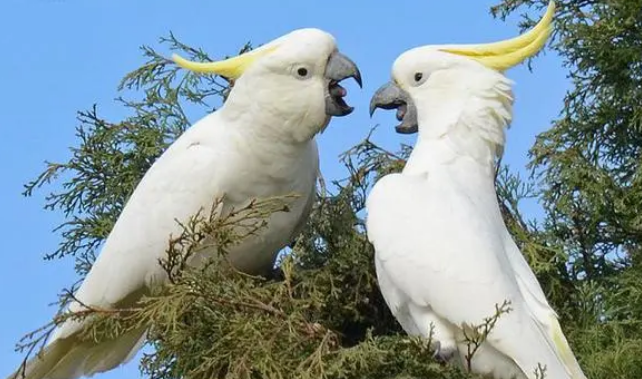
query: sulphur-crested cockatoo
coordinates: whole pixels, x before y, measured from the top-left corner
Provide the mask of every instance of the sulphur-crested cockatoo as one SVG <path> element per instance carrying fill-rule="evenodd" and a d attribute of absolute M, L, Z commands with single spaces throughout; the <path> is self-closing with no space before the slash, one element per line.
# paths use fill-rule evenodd
<path fill-rule="evenodd" d="M 346 93 L 338 82 L 351 77 L 362 85 L 358 66 L 338 51 L 334 36 L 317 29 L 301 29 L 290 33 L 247 53 L 219 62 L 196 64 L 175 55 L 174 60 L 184 68 L 198 72 L 218 74 L 236 81 L 223 106 L 196 123 L 175 141 L 152 166 L 135 189 L 105 242 L 103 249 L 75 296 L 83 304 L 101 309 L 125 307 L 136 302 L 151 284 L 166 280 L 158 261 L 164 256 L 170 235 L 178 236 L 181 230 L 176 220 L 185 221 L 202 209 L 208 212 L 216 198 L 223 196 L 223 207 L 240 209 L 254 199 L 299 194 L 289 206 L 289 212 L 275 213 L 267 219 L 267 227 L 229 249 L 227 258 L 238 269 L 249 274 L 263 274 L 269 272 L 279 251 L 295 237 L 307 219 L 314 199 L 319 160 L 315 135 L 326 127 L 332 116 L 346 116 L 354 110 L 341 99 Z M 71 379 L 109 370 L 131 359 L 139 349 L 144 338 L 144 330 L 133 332 L 118 339 L 101 343 L 79 342 L 77 337 L 84 324 L 68 320 L 55 331 L 40 357 L 33 357 L 24 370 L 28 379 Z M 74 302 L 70 307 L 71 312 L 86 309 Z"/>
<path fill-rule="evenodd" d="M 585 378 L 562 332 L 555 312 L 549 304 L 538 282 L 505 226 L 497 200 L 494 184 L 495 158 L 502 153 L 505 140 L 504 131 L 512 117 L 511 83 L 501 72 L 518 64 L 543 48 L 551 32 L 554 5 L 551 1 L 543 19 L 530 31 L 514 39 L 485 45 L 427 46 L 409 50 L 397 58 L 392 69 L 392 81 L 379 89 L 371 99 L 371 114 L 376 108 L 397 109 L 397 117 L 402 123 L 396 128 L 399 133 L 418 133 L 417 142 L 402 172 L 385 176 L 375 184 L 367 200 L 367 233 L 376 251 L 375 264 L 380 288 L 389 307 L 406 332 L 412 335 L 432 336 L 441 358 L 453 357 L 476 373 L 489 374 L 497 378 L 535 378 L 538 365 L 545 366 L 546 379 Z M 483 324 L 485 318 L 492 316 L 508 300 L 511 312 L 501 315 L 485 341 L 469 361 L 466 340 L 476 338 L 467 327 Z"/>

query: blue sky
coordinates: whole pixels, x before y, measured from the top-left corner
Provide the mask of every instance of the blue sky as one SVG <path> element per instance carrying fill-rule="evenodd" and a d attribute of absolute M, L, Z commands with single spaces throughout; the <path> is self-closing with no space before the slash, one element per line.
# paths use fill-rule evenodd
<path fill-rule="evenodd" d="M 388 80 L 393 59 L 406 49 L 424 44 L 488 42 L 516 35 L 518 18 L 513 16 L 505 23 L 493 19 L 488 12 L 493 0 L 397 0 L 393 2 L 328 0 L 324 1 L 257 0 L 253 2 L 201 0 L 3 0 L 0 5 L 0 77 L 3 87 L 0 104 L 2 139 L 0 143 L 0 226 L 6 231 L 0 267 L 0 297 L 4 304 L 0 318 L 0 378 L 9 374 L 21 361 L 21 355 L 13 352 L 14 343 L 25 333 L 47 322 L 56 309 L 49 306 L 58 290 L 74 281 L 72 260 L 44 262 L 41 256 L 54 250 L 60 239 L 51 230 L 63 220 L 62 215 L 42 210 L 44 191 L 31 198 L 21 197 L 23 185 L 42 170 L 44 161 L 65 161 L 69 155 L 69 147 L 76 144 L 74 133 L 76 111 L 98 103 L 100 114 L 116 121 L 125 114 L 113 100 L 120 77 L 144 63 L 138 48 L 144 44 L 157 46 L 157 39 L 172 30 L 183 42 L 203 48 L 213 56 L 232 54 L 247 41 L 262 43 L 300 27 L 318 27 L 335 35 L 341 50 L 359 65 L 364 78 L 364 90 L 348 83 L 350 102 L 358 108 L 349 118 L 336 119 L 320 138 L 323 173 L 327 180 L 340 178 L 344 173 L 337 159 L 338 155 L 362 139 L 373 124 L 380 123 L 375 140 L 393 149 L 401 142 L 412 143 L 415 137 L 393 134 L 394 112 L 377 112 L 373 120 L 369 119 L 367 109 L 369 98 L 377 87 Z M 534 74 L 521 65 L 507 73 L 515 82 L 516 105 L 513 125 L 509 132 L 505 161 L 521 172 L 527 161 L 526 154 L 536 134 L 546 129 L 559 112 L 568 82 L 559 58 L 550 52 L 536 60 Z M 137 366 L 131 364 L 100 377 L 105 378 L 133 378 L 138 376 Z M 531 205 L 527 210 L 532 214 L 537 208 Z"/>

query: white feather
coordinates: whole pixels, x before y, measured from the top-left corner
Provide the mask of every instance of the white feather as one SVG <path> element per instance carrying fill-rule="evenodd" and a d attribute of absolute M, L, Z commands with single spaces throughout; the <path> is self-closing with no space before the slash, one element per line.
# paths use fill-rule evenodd
<path fill-rule="evenodd" d="M 464 325 L 478 325 L 496 313 L 496 307 L 509 300 L 512 311 L 501 316 L 485 342 L 472 358 L 472 371 L 490 375 L 498 379 L 532 379 L 538 364 L 546 366 L 547 379 L 586 379 L 562 333 L 554 311 L 550 306 L 535 276 L 512 239 L 502 219 L 494 185 L 494 159 L 503 152 L 504 131 L 512 119 L 512 95 L 509 81 L 502 75 L 467 59 L 420 48 L 405 53 L 394 64 L 393 75 L 397 84 L 408 90 L 418 110 L 419 134 L 417 143 L 402 173 L 385 176 L 376 183 L 367 200 L 367 233 L 375 248 L 375 259 L 380 288 L 391 310 L 408 333 L 428 336 L 427 324 L 435 325 L 442 346 L 458 346 L 462 363 L 468 351 L 464 342 Z M 420 70 L 429 77 L 423 85 L 407 84 L 414 73 Z"/>
<path fill-rule="evenodd" d="M 317 29 L 303 29 L 281 38 L 276 52 L 257 62 L 239 79 L 223 107 L 199 121 L 175 141 L 146 173 L 129 199 L 106 241 L 99 256 L 75 295 L 79 302 L 70 304 L 69 311 L 84 310 L 82 303 L 95 308 L 110 309 L 130 306 L 136 303 L 152 284 L 165 281 L 166 277 L 158 262 L 165 254 L 170 236 L 178 236 L 182 230 L 176 220 L 184 222 L 200 211 L 209 212 L 215 199 L 224 196 L 223 209 L 243 207 L 255 199 L 294 194 L 299 196 L 290 204 L 288 212 L 273 213 L 267 220 L 267 227 L 230 248 L 228 257 L 235 268 L 250 274 L 264 274 L 271 269 L 278 252 L 289 243 L 306 222 L 314 199 L 319 163 L 318 151 L 314 136 L 328 125 L 329 118 L 325 112 L 325 93 L 327 82 L 323 75 L 328 58 L 337 47 L 332 36 Z M 112 369 L 132 358 L 145 341 L 145 330 L 132 331 L 114 340 L 80 342 L 78 335 L 89 319 L 80 322 L 68 320 L 56 330 L 42 353 L 29 361 L 26 367 L 26 379 L 71 379 Z M 292 66 L 304 63 L 313 74 L 308 81 L 293 76 Z M 210 248 L 201 254 L 213 253 Z"/>

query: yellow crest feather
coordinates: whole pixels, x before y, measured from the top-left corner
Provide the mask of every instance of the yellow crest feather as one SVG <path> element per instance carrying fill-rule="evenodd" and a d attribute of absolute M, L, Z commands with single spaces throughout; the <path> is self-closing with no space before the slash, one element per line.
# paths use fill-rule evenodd
<path fill-rule="evenodd" d="M 451 46 L 445 47 L 439 50 L 454 54 L 469 57 L 481 63 L 487 67 L 501 71 L 515 66 L 523 61 L 539 52 L 545 45 L 552 32 L 553 16 L 555 12 L 555 2 L 551 0 L 548 5 L 546 12 L 542 18 L 531 30 L 517 37 L 508 40 L 485 44 Z"/>
<path fill-rule="evenodd" d="M 257 59 L 274 51 L 278 46 L 264 46 L 240 55 L 223 60 L 214 62 L 194 62 L 186 59 L 176 54 L 172 54 L 172 60 L 181 67 L 188 70 L 200 73 L 213 73 L 234 80 L 239 78 Z"/>

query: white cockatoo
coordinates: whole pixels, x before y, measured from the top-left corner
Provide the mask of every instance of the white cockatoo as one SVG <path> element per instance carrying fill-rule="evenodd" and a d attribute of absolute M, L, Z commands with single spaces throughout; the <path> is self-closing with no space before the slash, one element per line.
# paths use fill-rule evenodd
<path fill-rule="evenodd" d="M 361 86 L 361 78 L 357 65 L 339 52 L 333 35 L 318 29 L 299 29 L 246 53 L 220 62 L 195 63 L 174 55 L 174 60 L 183 67 L 193 71 L 217 74 L 236 81 L 223 106 L 194 124 L 170 146 L 146 173 L 131 196 L 106 241 L 99 256 L 75 296 L 82 304 L 102 309 L 132 306 L 153 283 L 163 282 L 167 278 L 158 261 L 164 257 L 170 236 L 180 235 L 181 229 L 176 220 L 184 222 L 201 210 L 209 211 L 216 199 L 223 197 L 222 207 L 239 209 L 256 199 L 298 194 L 287 212 L 274 213 L 267 220 L 267 227 L 229 249 L 227 258 L 237 269 L 250 274 L 266 274 L 271 270 L 278 252 L 294 238 L 307 220 L 314 199 L 319 160 L 315 136 L 327 126 L 332 116 L 346 116 L 354 110 L 341 99 L 347 94 L 338 82 L 351 77 Z M 85 325 L 69 319 L 57 328 L 40 356 L 31 359 L 24 370 L 27 379 L 72 379 L 109 370 L 131 359 L 140 348 L 146 331 L 140 330 L 127 334 L 118 339 L 100 343 L 79 342 L 78 333 Z M 69 311 L 87 309 L 78 303 L 72 303 Z"/>
<path fill-rule="evenodd" d="M 504 130 L 511 121 L 513 100 L 510 81 L 501 73 L 542 50 L 551 32 L 555 5 L 551 2 L 543 19 L 530 31 L 516 38 L 491 44 L 426 46 L 406 51 L 395 60 L 392 70 L 392 81 L 379 89 L 372 98 L 370 108 L 397 109 L 397 117 L 402 123 L 396 127 L 399 133 L 418 133 L 417 142 L 402 172 L 385 176 L 375 184 L 367 200 L 367 234 L 375 249 L 375 264 L 380 288 L 389 308 L 408 334 L 429 337 L 431 332 L 439 355 L 444 359 L 453 358 L 475 372 L 501 379 L 535 379 L 538 368 L 545 367 L 545 377 L 550 379 L 585 378 L 561 329 L 555 312 L 549 304 L 538 281 L 510 235 L 502 218 L 494 186 L 495 161 L 502 153 L 505 140 Z M 466 340 L 472 338 L 469 327 L 483 324 L 485 318 L 494 316 L 507 300 L 511 312 L 501 314 L 485 341 L 469 361 Z"/>

